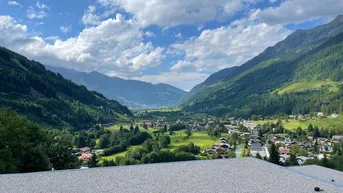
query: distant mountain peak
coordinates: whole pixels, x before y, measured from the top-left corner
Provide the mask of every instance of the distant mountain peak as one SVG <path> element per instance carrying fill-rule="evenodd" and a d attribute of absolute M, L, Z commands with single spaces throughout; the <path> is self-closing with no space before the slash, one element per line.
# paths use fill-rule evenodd
<path fill-rule="evenodd" d="M 117 100 L 133 109 L 145 108 L 150 108 L 171 107 L 177 104 L 182 97 L 187 93 L 180 89 L 170 85 L 163 83 L 158 84 L 154 85 L 154 84 L 137 80 L 128 80 L 117 77 L 116 76 L 112 77 L 109 76 L 96 71 L 93 71 L 88 73 L 68 70 L 69 69 L 58 68 L 54 68 L 47 66 L 49 68 L 53 71 L 58 72 L 66 78 L 70 79 L 80 85 L 85 85 L 89 89 L 97 91 L 103 94 L 108 98 Z"/>

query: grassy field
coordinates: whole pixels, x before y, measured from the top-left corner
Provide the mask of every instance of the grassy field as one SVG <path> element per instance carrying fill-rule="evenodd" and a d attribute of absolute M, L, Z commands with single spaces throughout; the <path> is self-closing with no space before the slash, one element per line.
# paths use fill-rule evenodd
<path fill-rule="evenodd" d="M 125 156 L 125 155 L 128 151 L 133 150 L 136 148 L 141 147 L 141 145 L 136 145 L 138 146 L 130 146 L 126 151 L 119 153 L 108 156 L 105 156 L 101 157 L 100 163 L 102 160 L 113 160 L 116 158 L 114 157 L 121 156 Z"/>
<path fill-rule="evenodd" d="M 163 109 L 154 109 L 142 110 L 139 112 L 177 112 L 181 111 L 181 108 L 165 108 Z"/>
<path fill-rule="evenodd" d="M 182 145 L 186 145 L 192 142 L 196 145 L 201 147 L 202 151 L 203 150 L 210 147 L 215 143 L 219 141 L 219 139 L 212 138 L 208 136 L 206 132 L 201 132 L 193 133 L 191 137 L 189 139 L 185 139 L 186 135 L 183 131 L 177 131 L 171 136 L 171 143 L 168 147 L 167 149 L 172 150 L 173 150 L 177 147 Z M 102 157 L 100 161 L 105 159 L 109 160 L 110 159 L 115 159 L 115 157 L 120 156 L 125 156 L 125 155 L 128 151 L 133 150 L 138 147 L 141 147 L 141 145 L 137 145 L 139 146 L 131 146 L 124 152 L 123 152 L 109 156 L 106 156 Z M 153 129 L 149 129 L 148 133 L 152 133 Z M 164 134 L 167 135 L 167 134 L 168 133 Z"/>
<path fill-rule="evenodd" d="M 339 128 L 343 129 L 343 116 L 341 115 L 337 118 L 322 118 L 324 119 L 314 118 L 306 120 L 299 120 L 289 119 L 287 123 L 285 120 L 282 120 L 282 122 L 286 129 L 293 130 L 297 128 L 298 127 L 307 128 L 310 123 L 314 126 L 318 126 L 320 128 Z M 263 124 L 267 122 L 277 122 L 277 120 L 266 120 L 262 121 L 254 121 L 254 122 L 262 125 Z"/>
<path fill-rule="evenodd" d="M 328 89 L 332 92 L 336 92 L 338 89 L 337 85 L 339 84 L 337 82 L 327 81 L 313 81 L 311 82 L 300 82 L 291 84 L 277 90 L 277 93 L 280 94 L 288 93 L 293 92 L 300 92 L 309 90 L 317 88 L 319 88 L 322 86 L 332 86 L 332 88 Z"/>

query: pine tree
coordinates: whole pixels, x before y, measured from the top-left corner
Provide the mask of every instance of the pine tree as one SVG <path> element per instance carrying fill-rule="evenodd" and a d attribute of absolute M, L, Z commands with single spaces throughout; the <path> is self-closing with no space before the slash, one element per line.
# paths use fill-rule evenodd
<path fill-rule="evenodd" d="M 276 146 L 274 143 L 272 143 L 270 148 L 269 151 L 270 156 L 269 158 L 269 162 L 279 165 L 280 165 L 280 156 Z"/>
<path fill-rule="evenodd" d="M 130 125 L 130 131 L 133 132 L 134 131 L 134 127 L 132 123 Z"/>
<path fill-rule="evenodd" d="M 295 155 L 294 154 L 290 154 L 290 157 L 286 160 L 285 165 L 288 166 L 295 166 L 299 165 L 299 164 Z"/>
<path fill-rule="evenodd" d="M 257 160 L 258 159 L 262 159 L 261 155 L 258 153 L 256 155 Z"/>

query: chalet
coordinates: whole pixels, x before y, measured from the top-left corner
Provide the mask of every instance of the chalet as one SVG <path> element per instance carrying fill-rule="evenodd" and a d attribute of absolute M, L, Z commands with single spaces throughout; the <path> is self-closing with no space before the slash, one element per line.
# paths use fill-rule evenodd
<path fill-rule="evenodd" d="M 341 135 L 335 135 L 332 137 L 332 141 L 335 142 L 343 142 L 343 136 Z"/>
<path fill-rule="evenodd" d="M 313 136 L 309 136 L 307 137 L 309 141 L 313 141 L 314 139 L 314 137 Z"/>
<path fill-rule="evenodd" d="M 290 148 L 286 148 L 280 147 L 279 149 L 279 153 L 285 155 L 289 155 L 291 153 L 291 149 Z"/>

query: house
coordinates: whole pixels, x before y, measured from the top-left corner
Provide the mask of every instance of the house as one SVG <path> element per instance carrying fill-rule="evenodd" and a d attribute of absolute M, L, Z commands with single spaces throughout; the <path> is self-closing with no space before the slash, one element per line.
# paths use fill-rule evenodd
<path fill-rule="evenodd" d="M 296 117 L 296 115 L 290 115 L 289 118 L 291 119 L 295 119 Z"/>
<path fill-rule="evenodd" d="M 313 141 L 314 139 L 314 137 L 313 136 L 309 136 L 307 137 L 309 141 Z"/>
<path fill-rule="evenodd" d="M 82 155 L 81 153 L 80 159 L 84 160 L 89 159 L 90 159 L 94 156 L 93 155 L 92 153 L 83 153 Z"/>
<path fill-rule="evenodd" d="M 79 148 L 79 150 L 81 154 L 84 153 L 91 153 L 91 148 L 87 147 L 82 147 L 84 148 Z"/>
<path fill-rule="evenodd" d="M 331 115 L 330 118 L 336 118 L 340 115 L 334 113 L 334 114 Z"/>
<path fill-rule="evenodd" d="M 318 112 L 317 115 L 318 118 L 323 118 L 324 117 L 324 113 L 322 112 Z"/>
<path fill-rule="evenodd" d="M 263 157 L 265 157 L 266 156 L 263 150 L 261 143 L 257 142 L 255 143 L 251 143 L 250 148 L 250 154 L 255 157 L 257 154 L 258 153 Z"/>
<path fill-rule="evenodd" d="M 332 141 L 335 142 L 343 142 L 343 136 L 341 135 L 335 135 L 332 137 Z"/>
<path fill-rule="evenodd" d="M 225 128 L 229 130 L 234 130 L 239 128 L 239 126 L 231 125 L 226 125 L 228 124 L 224 125 Z"/>
<path fill-rule="evenodd" d="M 286 136 L 284 139 L 285 144 L 291 144 L 292 142 L 290 138 L 291 137 Z"/>
<path fill-rule="evenodd" d="M 285 155 L 289 155 L 291 153 L 291 149 L 290 148 L 286 148 L 280 147 L 279 149 L 279 153 Z"/>

